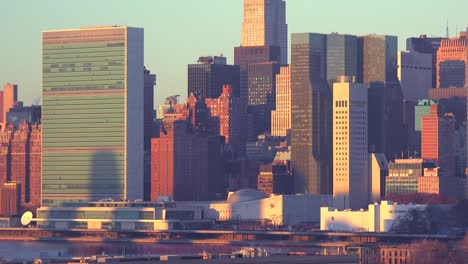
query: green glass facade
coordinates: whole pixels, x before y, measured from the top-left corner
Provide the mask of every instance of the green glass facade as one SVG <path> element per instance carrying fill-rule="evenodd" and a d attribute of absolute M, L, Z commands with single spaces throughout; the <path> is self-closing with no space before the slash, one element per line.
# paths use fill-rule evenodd
<path fill-rule="evenodd" d="M 42 62 L 43 74 L 43 113 L 42 192 L 43 206 L 58 205 L 66 201 L 90 201 L 109 198 L 116 200 L 126 200 L 127 156 L 127 93 L 127 27 L 107 27 L 73 30 L 43 32 L 43 58 Z"/>
<path fill-rule="evenodd" d="M 415 125 L 415 131 L 421 132 L 421 124 L 422 116 L 431 114 L 430 113 L 430 105 L 435 104 L 436 104 L 436 102 L 432 100 L 426 99 L 422 99 L 424 100 L 419 100 L 418 103 L 415 107 L 415 122 L 414 127 Z"/>

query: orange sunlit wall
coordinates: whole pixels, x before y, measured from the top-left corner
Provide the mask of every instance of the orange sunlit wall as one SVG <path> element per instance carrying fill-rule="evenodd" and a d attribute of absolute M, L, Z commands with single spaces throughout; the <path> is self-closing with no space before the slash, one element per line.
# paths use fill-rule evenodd
<path fill-rule="evenodd" d="M 5 84 L 3 88 L 3 92 L 0 99 L 2 99 L 1 102 L 2 106 L 1 104 L 2 112 L 0 118 L 0 123 L 2 123 L 6 122 L 6 114 L 9 110 L 11 108 L 17 103 L 17 99 L 18 89 L 17 85 L 8 83 L 6 84 Z"/>
<path fill-rule="evenodd" d="M 438 154 L 438 105 L 430 105 L 430 115 L 422 116 L 421 127 L 421 143 L 422 151 L 421 155 L 422 159 L 437 160 L 439 159 Z"/>
<path fill-rule="evenodd" d="M 159 196 L 167 196 L 174 197 L 174 138 L 172 128 L 174 122 L 165 122 L 161 130 L 159 138 L 152 138 L 151 143 L 151 201 L 156 201 Z"/>
<path fill-rule="evenodd" d="M 442 79 L 441 72 L 441 63 L 449 61 L 460 61 L 464 62 L 465 68 L 465 83 L 468 83 L 468 57 L 467 36 L 467 32 L 461 32 L 460 37 L 448 39 L 442 39 L 440 47 L 437 52 L 437 70 L 436 74 L 437 80 L 437 88 L 441 88 L 442 85 L 441 80 Z"/>

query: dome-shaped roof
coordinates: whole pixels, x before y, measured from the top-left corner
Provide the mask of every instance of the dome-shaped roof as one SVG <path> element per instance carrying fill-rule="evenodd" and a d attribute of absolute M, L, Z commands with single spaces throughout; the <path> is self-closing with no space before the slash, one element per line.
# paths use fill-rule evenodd
<path fill-rule="evenodd" d="M 263 198 L 267 198 L 268 196 L 262 192 L 252 189 L 242 189 L 235 192 L 229 193 L 227 200 L 228 203 L 232 203 L 249 201 L 263 199 Z"/>

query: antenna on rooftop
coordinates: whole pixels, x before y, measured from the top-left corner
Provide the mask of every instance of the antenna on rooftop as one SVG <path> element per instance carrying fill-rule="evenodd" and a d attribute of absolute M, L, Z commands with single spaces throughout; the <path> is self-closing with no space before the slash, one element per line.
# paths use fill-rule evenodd
<path fill-rule="evenodd" d="M 446 31 L 446 38 L 449 38 L 449 27 L 448 20 L 447 18 Z"/>

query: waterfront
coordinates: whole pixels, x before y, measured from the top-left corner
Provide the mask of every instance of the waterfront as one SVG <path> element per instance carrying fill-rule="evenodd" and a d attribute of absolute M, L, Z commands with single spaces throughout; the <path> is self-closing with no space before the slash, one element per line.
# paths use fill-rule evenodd
<path fill-rule="evenodd" d="M 105 254 L 112 255 L 124 255 L 128 256 L 137 255 L 196 255 L 204 251 L 214 253 L 229 253 L 240 249 L 244 247 L 260 247 L 264 248 L 272 253 L 284 253 L 292 251 L 301 251 L 311 253 L 319 251 L 320 249 L 306 246 L 287 246 L 281 245 L 264 247 L 259 245 L 254 242 L 247 242 L 243 245 L 217 244 L 175 244 L 153 243 L 143 243 L 145 244 L 133 243 L 95 242 L 66 242 L 44 241 L 0 241 L 0 258 L 7 260 L 19 259 L 24 260 L 31 260 L 37 258 L 76 257 L 88 256 Z"/>

